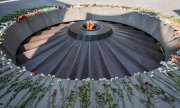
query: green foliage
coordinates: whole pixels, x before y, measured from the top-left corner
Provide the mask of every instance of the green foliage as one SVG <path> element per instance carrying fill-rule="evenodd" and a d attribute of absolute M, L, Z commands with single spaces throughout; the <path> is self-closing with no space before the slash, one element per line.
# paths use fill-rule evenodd
<path fill-rule="evenodd" d="M 5 15 L 5 16 L 0 17 L 0 23 L 1 23 L 14 20 L 14 19 L 23 14 L 25 14 L 29 12 L 35 11 L 36 10 L 40 10 L 41 8 L 42 11 L 46 11 L 51 8 L 52 8 L 52 6 L 48 6 L 44 5 L 42 6 L 36 7 L 28 9 L 24 9 L 17 11 L 13 12 L 15 13 Z"/>
<path fill-rule="evenodd" d="M 165 52 L 163 46 L 161 44 L 160 49 L 163 54 L 165 54 Z"/>
<path fill-rule="evenodd" d="M 180 24 L 180 18 L 176 18 L 175 21 L 176 23 Z"/>
<path fill-rule="evenodd" d="M 138 7 L 139 8 L 134 8 L 132 9 L 141 13 L 144 13 L 149 14 L 155 16 L 157 16 L 161 13 L 156 12 L 152 10 Z"/>

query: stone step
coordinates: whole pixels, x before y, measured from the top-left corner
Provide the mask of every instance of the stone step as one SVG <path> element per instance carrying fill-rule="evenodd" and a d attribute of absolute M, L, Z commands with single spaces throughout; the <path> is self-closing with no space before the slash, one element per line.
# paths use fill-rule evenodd
<path fill-rule="evenodd" d="M 145 53 L 147 55 L 151 57 L 154 57 L 155 60 L 159 60 L 159 57 L 161 58 L 161 57 L 163 57 L 163 55 L 162 52 L 160 51 L 160 45 L 158 43 L 149 43 L 149 42 L 145 42 L 143 40 L 140 40 L 136 38 L 132 38 L 132 37 L 126 37 L 126 36 L 114 36 L 114 38 L 118 39 L 119 41 L 123 41 L 121 43 L 123 43 L 132 48 L 132 50 L 138 50 L 140 52 L 143 51 L 143 53 Z M 153 54 L 158 55 L 155 58 Z M 145 48 L 147 51 L 143 51 Z M 133 44 L 133 46 L 131 46 Z M 149 51 L 148 53 L 147 51 Z M 125 41 L 127 41 L 125 42 Z"/>
<path fill-rule="evenodd" d="M 31 59 L 22 65 L 23 66 L 24 66 L 29 70 L 33 70 L 34 69 L 39 65 L 45 61 L 50 57 L 54 58 L 53 57 L 54 55 L 52 54 L 57 54 L 55 53 L 59 51 L 59 50 L 64 48 L 64 46 L 65 42 L 64 42 L 60 44 L 55 47 L 54 47 L 50 49 L 44 53 L 43 53 L 36 57 L 32 59 Z M 52 64 L 49 64 L 50 67 Z M 70 43 L 69 41 L 68 43 Z M 72 43 L 72 40 L 71 41 Z"/>
<path fill-rule="evenodd" d="M 41 40 L 50 38 L 55 35 L 58 35 L 59 33 L 63 33 L 67 32 L 67 29 L 62 29 L 64 30 L 60 30 L 56 32 L 44 34 L 36 35 L 28 38 L 26 42 L 27 43 L 31 43 L 36 41 L 40 41 Z"/>
<path fill-rule="evenodd" d="M 60 33 L 62 32 L 59 33 L 54 35 L 49 38 L 46 38 L 41 40 L 28 43 L 22 44 L 19 48 L 18 53 L 23 53 L 21 52 L 27 51 L 40 46 L 44 44 L 46 44 L 54 41 L 67 33 L 64 32 Z"/>
<path fill-rule="evenodd" d="M 118 33 L 113 35 L 113 36 L 117 38 L 126 40 L 127 41 L 133 42 L 133 44 L 138 44 L 142 46 L 142 47 L 146 47 L 150 49 L 155 51 L 156 53 L 158 51 L 159 54 L 160 46 L 158 43 L 159 42 L 152 42 L 154 43 L 146 41 L 145 41 L 142 39 L 141 39 L 131 36 L 124 34 Z"/>
<path fill-rule="evenodd" d="M 30 50 L 28 50 L 24 52 L 17 54 L 16 59 L 18 64 L 21 65 L 26 62 L 30 59 L 32 59 L 37 56 L 43 53 L 56 46 L 60 43 L 68 41 L 69 39 L 68 40 L 66 35 L 63 35 L 63 36 L 52 42 L 45 44 L 42 45 L 37 47 Z"/>
<path fill-rule="evenodd" d="M 118 48 L 117 50 L 126 52 L 127 53 L 125 54 L 130 56 L 137 61 L 137 64 L 141 64 L 144 67 L 146 67 L 146 70 L 152 70 L 150 69 L 155 68 L 159 66 L 159 61 L 155 59 L 154 60 L 154 55 L 149 55 L 143 53 L 143 51 L 139 51 L 138 49 L 139 47 L 137 48 L 129 46 L 129 43 L 126 43 L 128 42 L 121 39 L 117 40 L 117 38 L 113 38 L 115 39 L 110 39 L 112 40 L 108 42 L 112 44 L 111 45 L 115 47 L 115 45 L 117 49 Z M 159 52 L 160 61 L 162 58 L 162 57 Z M 156 55 L 157 59 L 158 58 L 157 56 L 159 55 Z M 153 54 L 153 52 L 151 53 Z M 149 54 L 151 54 L 150 52 Z M 135 62 L 134 64 L 136 64 Z"/>

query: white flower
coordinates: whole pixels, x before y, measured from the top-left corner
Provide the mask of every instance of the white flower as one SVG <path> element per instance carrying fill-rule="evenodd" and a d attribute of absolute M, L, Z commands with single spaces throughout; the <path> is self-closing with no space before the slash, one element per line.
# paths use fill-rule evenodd
<path fill-rule="evenodd" d="M 157 70 L 161 72 L 162 70 L 163 69 L 159 67 Z"/>
<path fill-rule="evenodd" d="M 52 75 L 52 78 L 55 78 L 55 75 Z"/>
<path fill-rule="evenodd" d="M 10 66 L 8 67 L 12 69 L 12 66 Z"/>
<path fill-rule="evenodd" d="M 86 81 L 90 81 L 90 78 L 86 78 Z"/>
<path fill-rule="evenodd" d="M 169 61 L 168 60 L 167 64 L 171 64 L 173 62 Z"/>
<path fill-rule="evenodd" d="M 85 79 L 86 82 L 89 82 L 91 80 Z"/>
<path fill-rule="evenodd" d="M 5 57 L 1 57 L 1 60 L 4 61 L 5 59 Z"/>
<path fill-rule="evenodd" d="M 22 73 L 22 70 L 19 70 L 20 73 Z"/>
<path fill-rule="evenodd" d="M 58 78 L 57 82 L 61 82 L 63 80 L 59 79 Z"/>
<path fill-rule="evenodd" d="M 10 62 L 13 60 L 9 59 L 7 60 Z"/>
<path fill-rule="evenodd" d="M 165 70 L 161 72 L 165 73 L 168 72 L 166 71 L 168 70 Z"/>
<path fill-rule="evenodd" d="M 68 82 L 70 79 L 71 78 L 67 78 Z"/>
<path fill-rule="evenodd" d="M 6 57 L 6 54 L 4 54 L 4 57 Z"/>
<path fill-rule="evenodd" d="M 154 74 L 154 71 L 152 71 L 151 74 Z"/>
<path fill-rule="evenodd" d="M 42 73 L 39 75 L 43 77 L 46 76 Z"/>
<path fill-rule="evenodd" d="M 166 63 L 172 66 L 176 65 L 176 64 L 170 61 L 169 61 Z"/>
<path fill-rule="evenodd" d="M 78 78 L 75 78 L 75 81 L 78 81 Z"/>
<path fill-rule="evenodd" d="M 51 83 L 52 87 L 54 84 L 55 83 Z"/>
<path fill-rule="evenodd" d="M 20 69 L 19 65 L 18 67 L 17 65 L 17 69 Z"/>
<path fill-rule="evenodd" d="M 170 24 L 171 22 L 171 20 L 167 19 L 162 19 L 164 20 L 166 24 Z"/>
<path fill-rule="evenodd" d="M 7 65 L 10 65 L 10 62 L 7 62 Z"/>
<path fill-rule="evenodd" d="M 109 81 L 107 84 L 110 85 Z"/>
<path fill-rule="evenodd" d="M 26 71 L 26 68 L 24 67 L 22 67 L 22 71 Z"/>
<path fill-rule="evenodd" d="M 118 79 L 118 77 L 115 77 L 115 79 Z"/>
<path fill-rule="evenodd" d="M 110 81 L 106 79 L 105 81 L 109 82 L 107 81 Z"/>
<path fill-rule="evenodd" d="M 105 78 L 101 79 L 105 81 L 107 79 Z"/>
<path fill-rule="evenodd" d="M 154 77 L 153 73 L 152 75 L 151 73 L 150 77 Z"/>
<path fill-rule="evenodd" d="M 32 76 L 32 73 L 30 73 L 30 76 Z"/>
<path fill-rule="evenodd" d="M 174 64 L 170 61 L 168 61 L 167 64 L 171 65 Z"/>
<path fill-rule="evenodd" d="M 138 74 L 134 73 L 134 77 L 135 76 Z"/>
<path fill-rule="evenodd" d="M 140 75 L 140 72 L 138 72 L 137 75 Z"/>
<path fill-rule="evenodd" d="M 172 67 L 177 70 L 180 68 L 176 67 Z"/>
<path fill-rule="evenodd" d="M 177 52 L 177 55 L 180 55 L 180 48 Z"/>
<path fill-rule="evenodd" d="M 161 61 L 160 64 L 164 66 L 168 67 L 167 63 L 163 61 Z"/>
<path fill-rule="evenodd" d="M 93 77 L 92 80 L 93 81 L 94 81 Z"/>
<path fill-rule="evenodd" d="M 145 72 L 144 70 L 144 74 L 147 74 L 146 70 Z"/>
<path fill-rule="evenodd" d="M 52 75 L 48 74 L 48 78 L 49 77 Z"/>
<path fill-rule="evenodd" d="M 0 51 L 1 56 L 3 53 L 3 51 Z"/>
<path fill-rule="evenodd" d="M 111 78 L 111 82 L 112 81 L 115 79 Z"/>
<path fill-rule="evenodd" d="M 103 79 L 99 78 L 100 81 L 103 81 L 101 80 Z"/>

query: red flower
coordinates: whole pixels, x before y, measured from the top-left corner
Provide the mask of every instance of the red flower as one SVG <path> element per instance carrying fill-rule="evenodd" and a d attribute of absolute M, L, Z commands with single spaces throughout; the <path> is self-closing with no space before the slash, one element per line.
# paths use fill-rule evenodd
<path fill-rule="evenodd" d="M 73 8 L 75 6 L 71 5 L 67 5 L 66 8 Z"/>
<path fill-rule="evenodd" d="M 33 70 L 32 69 L 32 74 L 33 76 L 37 74 L 37 72 Z"/>
<path fill-rule="evenodd" d="M 37 14 L 43 13 L 42 12 L 42 10 L 38 10 L 32 13 Z"/>
<path fill-rule="evenodd" d="M 31 16 L 42 13 L 44 11 L 40 10 L 37 10 L 33 12 L 29 12 L 26 14 L 24 14 L 16 18 L 16 22 L 20 22 L 20 21 L 30 17 Z"/>
<path fill-rule="evenodd" d="M 16 22 L 20 22 L 20 19 L 18 18 L 16 18 Z"/>

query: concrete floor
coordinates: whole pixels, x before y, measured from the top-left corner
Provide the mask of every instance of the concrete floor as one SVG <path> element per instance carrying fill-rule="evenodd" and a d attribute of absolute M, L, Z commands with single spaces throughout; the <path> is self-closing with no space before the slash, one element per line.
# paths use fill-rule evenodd
<path fill-rule="evenodd" d="M 144 0 L 0 0 L 0 16 L 10 13 L 14 12 L 13 11 L 21 9 L 34 7 L 44 5 L 58 5 L 75 4 L 94 4 L 94 3 L 98 4 L 102 4 L 119 5 L 125 5 L 135 7 L 141 7 L 151 9 L 160 12 L 164 13 L 164 14 L 176 16 L 180 17 L 180 0 Z"/>

